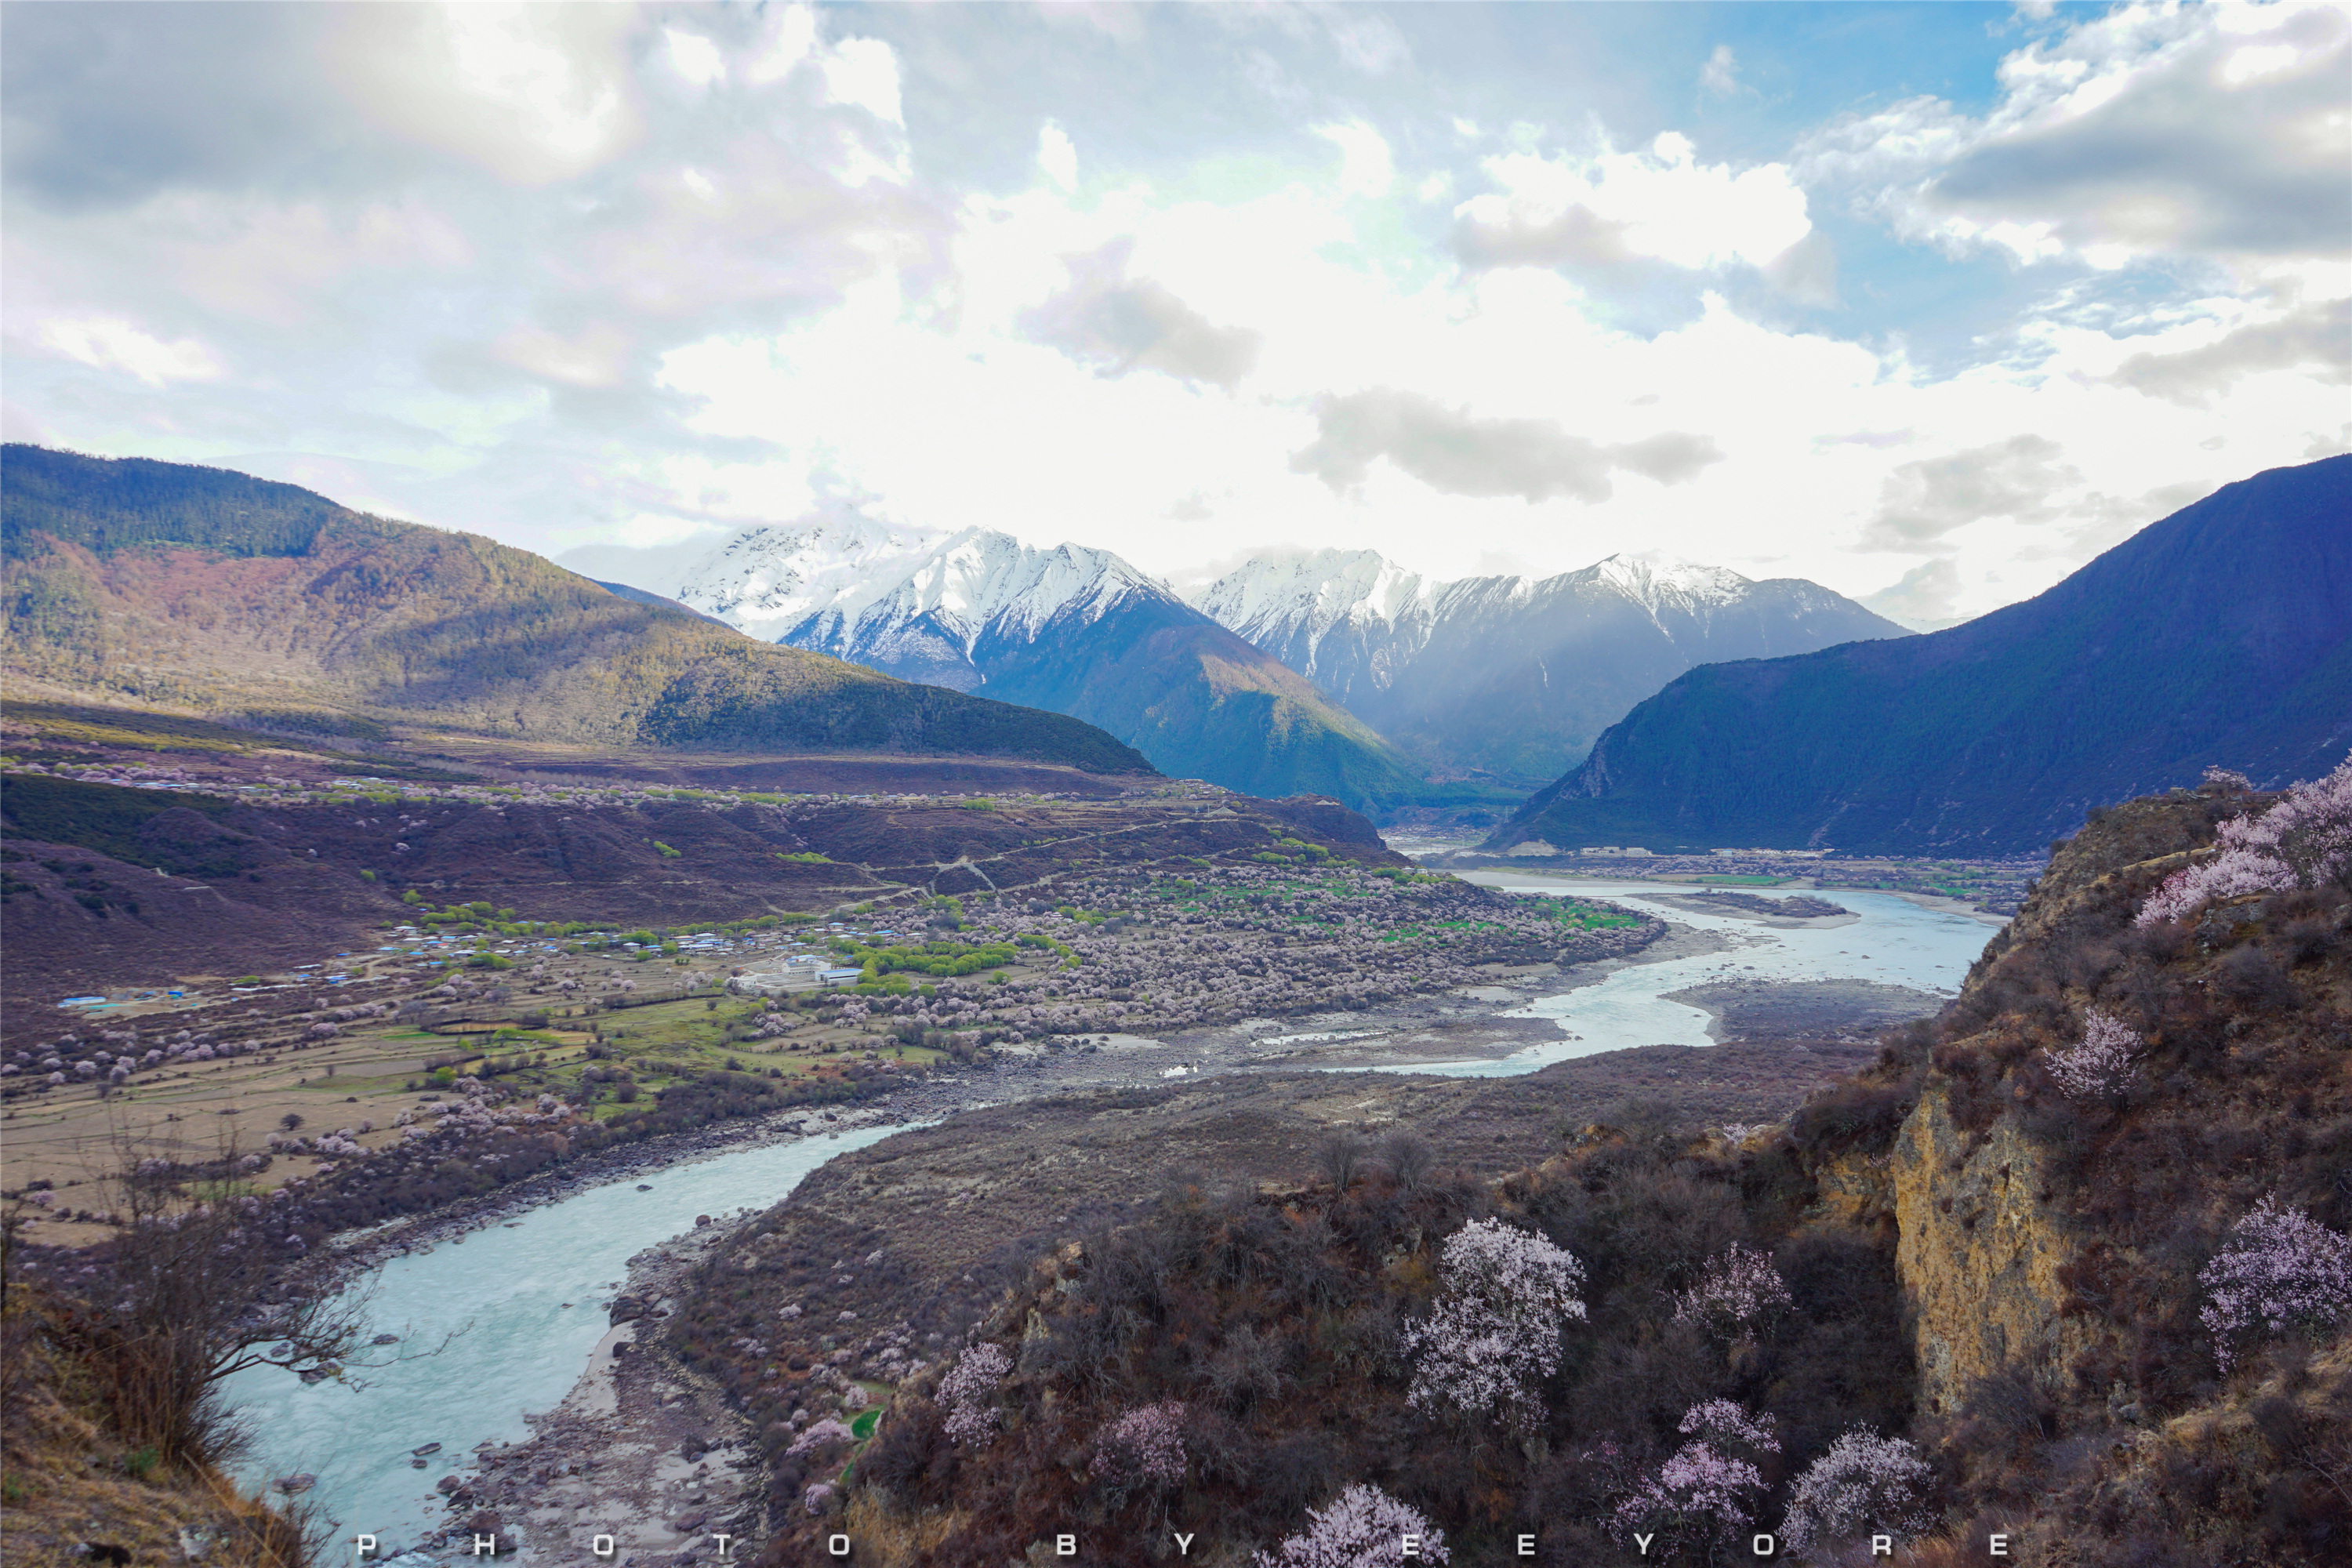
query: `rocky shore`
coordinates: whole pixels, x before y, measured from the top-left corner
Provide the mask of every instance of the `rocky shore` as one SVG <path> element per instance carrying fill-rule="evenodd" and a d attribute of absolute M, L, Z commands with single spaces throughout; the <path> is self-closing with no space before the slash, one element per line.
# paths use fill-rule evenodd
<path fill-rule="evenodd" d="M 555 1409 L 529 1417 L 534 1435 L 520 1444 L 478 1446 L 474 1465 L 440 1483 L 449 1509 L 445 1533 L 404 1555 L 415 1560 L 473 1561 L 476 1540 L 488 1538 L 495 1554 L 515 1553 L 532 1564 L 628 1565 L 716 1563 L 754 1556 L 764 1506 L 761 1473 L 741 1418 L 728 1407 L 715 1384 L 679 1366 L 659 1343 L 659 1331 L 693 1269 L 744 1221 L 741 1215 L 711 1221 L 632 1258 L 625 1288 L 609 1309 L 613 1321 L 572 1391 Z"/>

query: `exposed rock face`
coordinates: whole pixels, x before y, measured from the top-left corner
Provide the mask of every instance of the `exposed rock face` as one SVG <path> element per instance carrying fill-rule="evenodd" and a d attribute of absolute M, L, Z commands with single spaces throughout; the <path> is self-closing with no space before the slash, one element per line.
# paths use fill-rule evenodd
<path fill-rule="evenodd" d="M 2086 1320 L 2061 1315 L 2069 1292 L 2058 1274 L 2074 1253 L 2047 1200 L 2041 1151 L 2006 1118 L 1970 1152 L 1967 1135 L 1953 1121 L 1945 1088 L 1931 1081 L 1900 1132 L 1891 1159 L 1898 1224 L 1897 1274 L 1913 1311 L 1922 1410 L 1943 1415 L 1957 1409 L 1978 1382 L 2013 1363 L 2063 1367 L 2084 1347 Z"/>

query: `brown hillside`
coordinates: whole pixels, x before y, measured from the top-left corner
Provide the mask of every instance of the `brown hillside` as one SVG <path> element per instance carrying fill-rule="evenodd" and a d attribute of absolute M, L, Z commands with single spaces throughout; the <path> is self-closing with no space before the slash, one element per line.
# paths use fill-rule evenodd
<path fill-rule="evenodd" d="M 2068 846 L 1942 1017 L 1890 1035 L 1875 1065 L 1820 1092 L 1783 1125 L 1747 1138 L 1589 1128 L 1564 1154 L 1498 1181 L 1431 1169 L 1407 1144 L 1272 1185 L 1183 1181 L 1081 1215 L 993 1292 L 974 1331 L 1009 1358 L 981 1437 L 950 1438 L 942 1376 L 963 1351 L 928 1307 L 881 1310 L 912 1258 L 884 1265 L 845 1348 L 867 1382 L 896 1385 L 871 1440 L 792 1447 L 839 1403 L 789 1327 L 740 1339 L 737 1305 L 773 1321 L 760 1282 L 814 1303 L 827 1262 L 856 1238 L 801 1235 L 789 1202 L 679 1315 L 677 1352 L 741 1388 L 773 1467 L 772 1561 L 782 1563 L 824 1531 L 847 1529 L 863 1559 L 891 1564 L 999 1563 L 1066 1530 L 1109 1562 L 1145 1563 L 1166 1528 L 1195 1530 L 1194 1560 L 1234 1564 L 1297 1531 L 1348 1483 L 1374 1483 L 1444 1531 L 1454 1563 L 1511 1563 L 1526 1532 L 1544 1563 L 1634 1561 L 1628 1523 L 1700 1404 L 1725 1399 L 1778 1437 L 1722 1531 L 1785 1530 L 1801 1477 L 1848 1430 L 1907 1440 L 1926 1465 L 1895 1562 L 1940 1567 L 1980 1561 L 1997 1531 L 2018 1560 L 2080 1568 L 2339 1563 L 2352 1532 L 2352 1343 L 2340 1319 L 2220 1343 L 2205 1320 L 2210 1266 L 2259 1199 L 2302 1211 L 2342 1242 L 2352 1207 L 2352 898 L 2337 884 L 2222 902 L 2187 925 L 2134 923 L 2147 894 L 2212 838 L 2216 821 L 2272 804 L 2218 785 L 2105 810 Z M 1565 1324 L 1565 1357 L 1524 1440 L 1407 1402 L 1416 1354 L 1403 1331 L 1435 1306 L 1444 1237 L 1479 1215 L 1540 1236 L 1580 1260 L 1587 1317 Z M 1678 1317 L 1677 1304 L 1736 1244 L 1767 1255 L 1788 1304 L 1727 1334 Z M 1176 1405 L 1181 1479 L 1137 1489 L 1099 1460 L 1113 1426 L 1141 1406 Z M 2068 1094 L 2053 1068 L 2098 1010 L 2139 1040 L 2133 1075 L 2111 1092 Z M 1109 1150 L 1098 1135 L 1023 1159 L 1092 1169 Z M 875 1203 L 899 1181 L 887 1143 L 864 1157 Z M 1706 1520 L 1664 1525 L 1699 1562 Z M 1147 1141 L 1152 1105 L 1125 1110 Z M 1826 1547 L 1795 1560 L 1845 1563 Z"/>
<path fill-rule="evenodd" d="M 717 751 L 911 752 L 1010 756 L 1109 773 L 1150 773 L 1141 756 L 1077 720 L 902 681 L 818 654 L 757 642 L 679 609 L 629 602 L 539 557 L 483 538 L 363 516 L 290 488 L 174 464 L 124 464 L 11 446 L 0 494 L 7 505 L 5 661 L 8 672 L 64 692 L 261 717 L 422 721 L 477 734 L 522 741 Z M 272 524 L 294 501 L 299 497 L 299 527 Z"/>

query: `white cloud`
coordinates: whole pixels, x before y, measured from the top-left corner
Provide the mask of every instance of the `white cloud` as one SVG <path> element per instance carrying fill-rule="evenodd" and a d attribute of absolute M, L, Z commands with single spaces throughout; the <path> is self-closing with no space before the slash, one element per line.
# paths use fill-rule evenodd
<path fill-rule="evenodd" d="M 1904 237 L 1959 250 L 1992 247 L 2026 262 L 2068 256 L 2106 268 L 2152 256 L 2190 253 L 2241 258 L 2340 255 L 2352 224 L 2352 121 L 2342 86 L 2352 68 L 2352 14 L 2331 0 L 2284 0 L 2273 5 L 2122 6 L 2012 53 L 2000 65 L 2000 101 L 1981 120 L 1960 114 L 1940 100 L 1918 99 L 1832 122 L 1808 139 L 1800 162 L 1807 184 L 1843 189 Z"/>
<path fill-rule="evenodd" d="M 802 4 L 772 6 L 766 15 L 764 30 L 747 51 L 743 69 L 744 79 L 753 85 L 765 85 L 783 79 L 815 50 L 817 40 L 816 18 L 812 8 Z"/>
<path fill-rule="evenodd" d="M 1340 149 L 1341 165 L 1338 178 L 1339 188 L 1346 195 L 1377 197 L 1386 195 L 1394 181 L 1394 167 L 1389 144 L 1373 127 L 1360 121 L 1315 127 L 1315 132 Z"/>
<path fill-rule="evenodd" d="M 1709 437 L 1669 431 L 1612 448 L 1569 431 L 1553 419 L 1477 416 L 1413 392 L 1378 388 L 1342 396 L 1316 399 L 1317 439 L 1291 458 L 1292 469 L 1318 478 L 1337 491 L 1360 491 L 1375 460 L 1383 458 L 1431 489 L 1452 495 L 1486 498 L 1514 496 L 1531 504 L 1562 495 L 1589 504 L 1607 500 L 1613 492 L 1610 471 L 1624 468 L 1668 485 L 1689 478 L 1723 456 Z"/>
<path fill-rule="evenodd" d="M 2110 379 L 2141 392 L 2198 407 L 2209 406 L 2221 393 L 2244 376 L 2281 371 L 2305 374 L 2325 384 L 2352 384 L 2352 300 L 2337 299 L 2291 310 L 2268 319 L 2252 319 L 2231 327 L 2216 321 L 2197 323 L 2168 337 L 2200 339 L 2189 345 L 2136 352 L 2116 367 Z"/>
<path fill-rule="evenodd" d="M 1737 262 L 1761 267 L 1804 239 L 1811 231 L 1806 197 L 1784 164 L 1773 163 L 1736 170 L 1730 164 L 1700 163 L 1688 138 L 1668 131 L 1643 151 L 1582 157 L 1516 153 L 1488 157 L 1482 165 L 1497 190 L 1474 197 L 1457 208 L 1457 243 L 1466 259 L 1484 264 L 1591 266 L 1644 258 L 1699 270 Z"/>
<path fill-rule="evenodd" d="M 1738 79 L 1738 65 L 1735 52 L 1729 44 L 1718 44 L 1702 67 L 1699 79 L 1701 88 L 1713 96 L 1728 97 L 1738 91 L 1741 85 Z"/>
<path fill-rule="evenodd" d="M 1049 121 L 1040 130 L 1037 161 L 1040 170 L 1066 194 L 1076 192 L 1078 175 L 1077 153 L 1075 144 L 1066 132 L 1056 123 Z"/>
<path fill-rule="evenodd" d="M 2081 484 L 2081 471 L 2061 461 L 2063 447 L 2044 436 L 2027 433 L 1994 444 L 1899 465 L 1883 484 L 1881 505 L 1862 535 L 1861 548 L 1913 552 L 1940 547 L 1947 535 L 1962 527 L 1993 519 L 2036 524 L 2058 515 L 2054 496 Z"/>
<path fill-rule="evenodd" d="M 1368 11 L 1347 7 L 1334 7 L 1325 14 L 1326 24 L 1343 60 L 1358 70 L 1372 77 L 1384 75 L 1408 60 L 1412 52 L 1402 34 L 1389 19 Z"/>
<path fill-rule="evenodd" d="M 1877 592 L 1858 598 L 1864 606 L 1915 631 L 1932 631 L 1956 624 L 1963 618 L 1955 610 L 1962 593 L 1960 574 L 1953 561 L 1937 558 L 1906 572 L 1895 583 Z"/>
<path fill-rule="evenodd" d="M 330 68 L 364 111 L 394 133 L 467 159 L 511 184 L 532 186 L 568 178 L 607 162 L 635 139 L 642 127 L 641 109 L 625 45 L 637 19 L 623 6 L 444 5 L 416 7 L 359 7 L 331 52 Z"/>
<path fill-rule="evenodd" d="M 901 83 L 897 55 L 888 43 L 877 38 L 851 37 L 840 40 L 820 63 L 827 94 L 832 102 L 860 107 L 888 124 L 904 126 Z"/>
<path fill-rule="evenodd" d="M 154 388 L 177 381 L 217 381 L 226 370 L 213 350 L 191 337 L 166 342 L 121 319 L 100 317 L 47 321 L 39 328 L 39 340 L 53 352 L 95 368 L 124 373 Z"/>
<path fill-rule="evenodd" d="M 704 35 L 674 28 L 665 28 L 663 37 L 671 68 L 691 85 L 706 87 L 724 79 L 727 74 L 727 61 L 718 45 Z"/>
<path fill-rule="evenodd" d="M 568 337 L 539 327 L 519 327 L 500 336 L 492 350 L 497 358 L 536 377 L 580 388 L 609 388 L 622 384 L 632 346 L 628 334 L 612 323 L 597 323 Z"/>
<path fill-rule="evenodd" d="M 1067 258 L 1071 286 L 1023 315 L 1021 325 L 1027 336 L 1059 348 L 1112 377 L 1144 368 L 1233 390 L 1255 363 L 1263 340 L 1256 331 L 1216 325 L 1157 280 L 1125 276 L 1134 242 L 1122 237 L 1092 254 Z"/>

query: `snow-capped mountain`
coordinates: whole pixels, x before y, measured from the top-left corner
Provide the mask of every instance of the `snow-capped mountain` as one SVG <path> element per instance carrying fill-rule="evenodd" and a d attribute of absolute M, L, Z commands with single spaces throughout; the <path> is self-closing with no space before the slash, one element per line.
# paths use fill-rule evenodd
<path fill-rule="evenodd" d="M 693 555 L 643 552 L 616 566 L 637 573 L 639 584 L 761 638 L 823 651 L 909 679 L 970 691 L 987 684 L 978 658 L 983 645 L 1027 645 L 1045 635 L 1050 625 L 1089 626 L 1130 596 L 1181 602 L 1164 586 L 1109 552 L 1066 544 L 1045 549 L 1026 546 L 1009 534 L 974 528 L 944 534 L 894 527 L 851 516 L 819 522 L 748 527 Z M 612 573 L 617 564 L 585 550 L 565 557 L 566 563 Z"/>
<path fill-rule="evenodd" d="M 1654 554 L 1617 554 L 1580 571 L 1539 580 L 1508 575 L 1436 582 L 1408 572 L 1370 551 L 1326 551 L 1253 560 L 1194 595 L 1197 607 L 1302 675 L 1391 740 L 1446 768 L 1483 772 L 1514 784 L 1538 783 L 1575 763 L 1601 731 L 1683 671 L 1698 664 L 1806 652 L 1843 642 L 1908 635 L 1901 627 L 1818 585 L 1800 579 L 1750 580 L 1736 573 Z"/>
<path fill-rule="evenodd" d="M 749 527 L 698 552 L 582 549 L 562 558 L 576 570 L 663 595 L 754 636 L 866 664 L 898 677 L 1080 717 L 1123 738 L 1170 775 L 1200 777 L 1261 796 L 1318 792 L 1370 807 L 1416 793 L 1419 773 L 1376 734 L 1301 678 L 1112 552 L 1069 543 L 1042 549 L 987 529 L 929 534 L 844 515 L 804 523 Z"/>
<path fill-rule="evenodd" d="M 913 679 L 970 691 L 984 686 L 999 655 L 1052 639 L 1081 636 L 1125 603 L 1181 604 L 1168 589 L 1109 552 L 1066 544 L 1046 549 L 1031 548 L 1001 532 L 971 529 L 948 536 L 911 561 L 814 604 L 778 638 Z"/>

